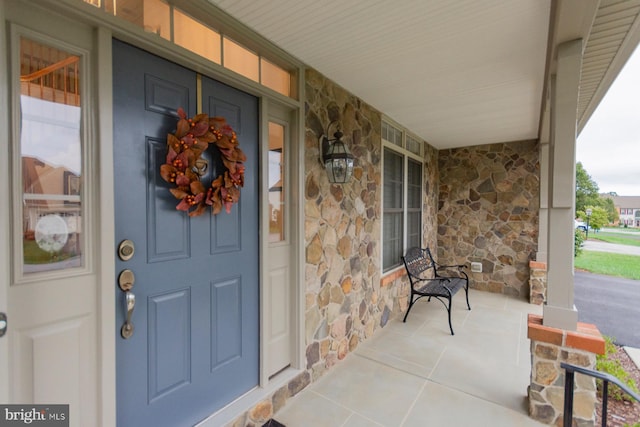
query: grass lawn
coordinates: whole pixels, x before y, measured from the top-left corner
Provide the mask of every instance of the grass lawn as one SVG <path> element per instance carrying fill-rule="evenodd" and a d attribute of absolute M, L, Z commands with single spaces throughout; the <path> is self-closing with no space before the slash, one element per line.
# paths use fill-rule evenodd
<path fill-rule="evenodd" d="M 576 257 L 574 262 L 575 268 L 588 271 L 594 273 L 613 276 L 622 277 L 630 279 L 640 280 L 640 256 L 629 255 L 592 251 L 583 251 L 580 255 Z"/>
<path fill-rule="evenodd" d="M 589 240 L 599 240 L 604 241 L 609 243 L 613 243 L 634 246 L 640 246 L 640 233 L 629 234 L 613 233 L 607 233 L 605 230 L 600 232 L 589 232 Z"/>

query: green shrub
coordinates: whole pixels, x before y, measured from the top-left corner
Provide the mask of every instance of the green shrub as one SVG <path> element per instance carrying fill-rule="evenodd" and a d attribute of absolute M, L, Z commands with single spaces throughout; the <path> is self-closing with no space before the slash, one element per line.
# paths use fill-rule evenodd
<path fill-rule="evenodd" d="M 596 356 L 596 370 L 610 374 L 617 378 L 635 392 L 638 393 L 638 388 L 635 382 L 621 364 L 620 361 L 610 358 L 610 355 L 616 352 L 617 348 L 613 343 L 613 338 L 604 336 L 605 342 L 605 354 Z M 614 385 L 609 387 L 608 393 L 610 397 L 618 401 L 631 399 L 630 397 L 617 386 Z M 596 380 L 597 384 L 598 394 L 601 397 L 603 384 L 602 380 Z"/>
<path fill-rule="evenodd" d="M 579 256 L 582 252 L 582 246 L 584 242 L 586 237 L 586 233 L 580 229 L 576 228 L 575 230 L 574 249 L 574 257 L 575 257 Z"/>

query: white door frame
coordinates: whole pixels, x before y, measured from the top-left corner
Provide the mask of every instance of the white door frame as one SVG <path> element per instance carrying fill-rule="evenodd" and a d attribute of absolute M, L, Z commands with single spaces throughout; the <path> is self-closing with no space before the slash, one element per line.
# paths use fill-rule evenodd
<path fill-rule="evenodd" d="M 9 203 L 0 203 L 0 312 L 7 313 L 8 309 L 8 289 L 10 281 L 10 264 L 11 260 L 10 253 L 11 242 L 10 237 L 10 220 L 11 208 Z M 10 145 L 9 108 L 9 83 L 7 78 L 2 78 L 0 82 L 0 105 L 6 108 L 0 108 L 0 128 L 4 131 L 0 137 L 0 152 L 9 153 Z M 8 336 L 4 335 L 0 340 L 0 402 L 9 402 L 9 355 Z M 10 161 L 10 155 L 0 156 L 0 194 L 7 198 L 10 193 L 9 165 Z M 3 2 L 0 6 L 0 46 L 7 46 L 6 31 L 5 6 Z M 8 70 L 7 55 L 0 55 L 0 70 Z M 11 319 L 8 319 L 7 330 L 11 327 Z"/>

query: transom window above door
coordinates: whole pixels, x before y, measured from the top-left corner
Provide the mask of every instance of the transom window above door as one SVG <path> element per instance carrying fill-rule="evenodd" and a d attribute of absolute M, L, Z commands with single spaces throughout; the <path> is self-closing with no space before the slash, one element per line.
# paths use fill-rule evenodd
<path fill-rule="evenodd" d="M 292 73 L 261 54 L 253 51 L 225 34 L 191 16 L 186 12 L 162 0 L 81 0 L 105 11 L 110 14 L 139 26 L 147 32 L 155 34 L 207 59 L 277 92 L 288 97 L 295 97 L 291 88 L 294 81 Z"/>

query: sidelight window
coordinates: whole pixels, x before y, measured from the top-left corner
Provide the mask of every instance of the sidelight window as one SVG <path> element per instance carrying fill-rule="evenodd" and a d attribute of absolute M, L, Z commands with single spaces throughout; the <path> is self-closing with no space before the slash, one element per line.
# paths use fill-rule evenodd
<path fill-rule="evenodd" d="M 83 266 L 83 231 L 82 208 L 83 199 L 82 128 L 81 56 L 22 36 L 19 48 L 20 73 L 19 77 L 20 95 L 20 165 L 16 168 L 21 171 L 21 211 L 22 269 L 24 274 Z"/>

